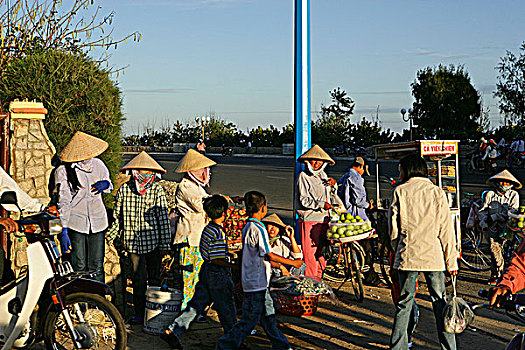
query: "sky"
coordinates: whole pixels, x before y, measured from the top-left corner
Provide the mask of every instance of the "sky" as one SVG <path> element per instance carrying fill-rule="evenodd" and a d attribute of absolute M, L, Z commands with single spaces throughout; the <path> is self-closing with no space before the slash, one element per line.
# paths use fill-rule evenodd
<path fill-rule="evenodd" d="M 115 10 L 114 37 L 139 30 L 143 38 L 139 43 L 131 41 L 110 52 L 110 64 L 115 68 L 126 67 L 116 80 L 123 93 L 124 134 L 142 133 L 146 126 L 158 128 L 170 125 L 177 120 L 192 121 L 197 116 L 213 114 L 237 124 L 241 130 L 270 125 L 281 127 L 293 121 L 293 0 L 98 0 L 103 14 Z M 418 1 L 390 0 L 311 0 L 310 30 L 311 34 L 312 118 L 316 118 L 322 104 L 330 104 L 329 91 L 337 87 L 345 90 L 355 103 L 354 118 L 375 118 L 377 109 L 382 126 L 397 132 L 409 126 L 401 119 L 400 108 L 410 108 L 413 101 L 410 85 L 415 79 L 417 71 L 428 66 L 447 65 L 463 65 L 476 89 L 482 94 L 484 108 L 489 108 L 491 127 L 497 127 L 503 122 L 493 95 L 498 73 L 495 68 L 508 49 L 516 53 L 525 38 L 525 1 L 463 0 Z"/>

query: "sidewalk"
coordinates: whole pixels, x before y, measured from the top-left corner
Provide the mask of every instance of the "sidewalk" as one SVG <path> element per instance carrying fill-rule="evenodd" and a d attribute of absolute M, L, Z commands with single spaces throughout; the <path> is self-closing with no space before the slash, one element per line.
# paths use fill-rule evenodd
<path fill-rule="evenodd" d="M 336 350 L 351 349 L 388 349 L 394 311 L 388 288 L 365 287 L 365 301 L 360 304 L 353 301 L 353 294 L 348 283 L 337 294 L 340 302 L 336 305 L 323 301 L 314 317 L 291 317 L 278 314 L 279 327 L 286 335 L 293 349 L 332 349 Z M 478 315 L 469 329 L 457 336 L 458 349 L 503 349 L 519 327 L 504 316 L 494 321 L 495 313 L 487 310 L 482 317 Z M 417 300 L 421 314 L 419 324 L 413 339 L 414 345 L 412 349 L 439 349 L 431 304 L 424 284 L 421 285 Z M 193 324 L 183 339 L 184 349 L 213 349 L 222 332 L 215 313 L 210 311 L 210 322 L 202 324 Z M 128 349 L 156 348 L 160 350 L 169 349 L 160 338 L 143 333 L 140 326 L 135 326 L 128 334 Z M 261 327 L 258 327 L 256 334 L 248 338 L 247 342 L 253 350 L 272 349 Z"/>

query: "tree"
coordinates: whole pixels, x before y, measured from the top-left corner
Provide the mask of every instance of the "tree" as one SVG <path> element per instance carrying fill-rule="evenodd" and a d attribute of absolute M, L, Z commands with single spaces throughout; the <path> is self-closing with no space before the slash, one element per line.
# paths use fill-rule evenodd
<path fill-rule="evenodd" d="M 413 104 L 413 115 L 415 124 L 419 126 L 420 135 L 429 138 L 466 138 L 476 133 L 481 121 L 481 109 L 480 94 L 472 85 L 468 73 L 460 66 L 456 68 L 452 65 L 447 67 L 440 65 L 436 68 L 427 67 L 418 71 L 416 80 L 411 84 L 413 97 L 417 100 Z"/>
<path fill-rule="evenodd" d="M 525 42 L 523 42 L 520 48 L 520 52 L 518 57 L 513 52 L 507 51 L 506 56 L 501 58 L 499 63 L 496 68 L 499 72 L 496 92 L 494 93 L 495 97 L 499 98 L 499 108 L 501 113 L 505 115 L 507 121 L 511 123 L 525 123 Z"/>
<path fill-rule="evenodd" d="M 120 43 L 130 40 L 141 41 L 141 34 L 137 31 L 120 38 L 114 38 L 112 24 L 114 11 L 102 17 L 99 12 L 101 7 L 92 0 L 73 0 L 69 9 L 64 10 L 62 0 L 29 1 L 25 0 L 0 0 L 0 6 L 6 10 L 0 14 L 0 34 L 2 38 L 0 45 L 0 66 L 4 65 L 12 58 L 18 58 L 52 49 L 75 53 L 83 53 L 98 48 L 107 49 L 111 48 L 116 49 Z M 105 51 L 100 60 L 107 60 L 109 56 Z"/>
<path fill-rule="evenodd" d="M 327 106 L 321 104 L 321 113 L 317 120 L 312 123 L 312 138 L 315 143 L 322 145 L 325 147 L 335 147 L 347 143 L 346 132 L 351 124 L 350 118 L 353 112 L 355 105 L 352 99 L 348 96 L 346 92 L 338 87 L 330 92 L 331 104 Z"/>
<path fill-rule="evenodd" d="M 101 156 L 114 176 L 121 164 L 120 151 L 121 123 L 122 119 L 120 91 L 115 82 L 109 78 L 108 71 L 100 67 L 100 62 L 96 62 L 83 54 L 74 54 L 53 50 L 43 52 L 23 57 L 14 58 L 5 66 L 0 67 L 0 99 L 3 109 L 7 110 L 9 101 L 16 99 L 25 99 L 42 101 L 48 110 L 45 125 L 48 135 L 59 153 L 76 131 L 82 131 L 105 140 L 109 143 L 109 148 Z"/>

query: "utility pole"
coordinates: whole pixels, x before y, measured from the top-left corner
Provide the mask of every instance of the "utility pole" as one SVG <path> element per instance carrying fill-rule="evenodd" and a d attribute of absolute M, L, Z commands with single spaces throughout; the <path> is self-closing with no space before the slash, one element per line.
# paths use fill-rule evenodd
<path fill-rule="evenodd" d="M 310 56 L 310 0 L 294 0 L 295 4 L 294 13 L 295 13 L 294 24 L 294 118 L 295 140 L 295 160 L 311 147 L 311 79 Z M 304 169 L 304 165 L 296 161 L 295 168 L 295 181 L 300 172 Z M 296 209 L 294 204 L 294 220 L 296 217 Z M 294 180 L 294 198 L 295 196 L 295 182 Z"/>

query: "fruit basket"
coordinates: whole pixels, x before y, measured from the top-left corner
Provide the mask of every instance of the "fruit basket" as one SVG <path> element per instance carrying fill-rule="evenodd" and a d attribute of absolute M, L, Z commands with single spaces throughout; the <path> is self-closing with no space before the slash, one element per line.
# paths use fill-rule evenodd
<path fill-rule="evenodd" d="M 369 220 L 366 221 L 358 216 L 355 217 L 348 213 L 344 213 L 338 216 L 333 216 L 329 225 L 330 227 L 327 233 L 327 238 L 333 241 L 337 241 L 346 242 L 365 239 L 371 236 L 374 231 Z"/>
<path fill-rule="evenodd" d="M 283 293 L 278 291 L 271 292 L 274 303 L 276 310 L 282 314 L 292 316 L 310 316 L 314 314 L 317 310 L 320 294 L 310 295 L 295 295 Z"/>
<path fill-rule="evenodd" d="M 240 206 L 234 205 L 230 205 L 227 210 L 226 214 L 226 218 L 223 225 L 225 233 L 227 237 L 229 244 L 241 243 L 241 236 L 242 230 L 245 225 L 248 218 L 246 214 L 246 210 Z"/>

